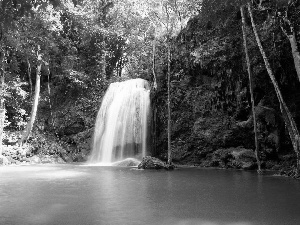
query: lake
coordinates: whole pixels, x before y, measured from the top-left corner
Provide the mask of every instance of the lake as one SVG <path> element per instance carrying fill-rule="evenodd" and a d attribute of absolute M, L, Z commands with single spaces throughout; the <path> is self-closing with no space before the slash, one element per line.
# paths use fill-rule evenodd
<path fill-rule="evenodd" d="M 259 176 L 255 172 L 228 170 L 185 168 L 177 169 L 173 171 L 139 170 L 132 168 L 108 167 L 89 166 L 76 164 L 12 166 L 0 168 L 0 225 L 25 225 L 116 225 L 224 225 L 295 225 L 300 223 L 300 181 L 288 178 L 269 175 Z"/>

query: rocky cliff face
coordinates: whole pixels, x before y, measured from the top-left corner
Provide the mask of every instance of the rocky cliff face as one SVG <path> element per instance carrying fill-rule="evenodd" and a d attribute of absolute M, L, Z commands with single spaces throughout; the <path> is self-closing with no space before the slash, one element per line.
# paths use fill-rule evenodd
<path fill-rule="evenodd" d="M 255 148 L 254 143 L 253 120 L 251 114 L 251 108 L 247 74 L 243 50 L 239 9 L 234 7 L 225 8 L 224 21 L 212 21 L 200 15 L 190 20 L 187 26 L 173 42 L 172 80 L 171 84 L 172 136 L 172 150 L 174 162 L 178 163 L 232 168 L 255 169 L 256 165 L 253 152 Z M 249 33 L 248 37 L 254 76 L 255 111 L 258 118 L 258 126 L 260 154 L 263 168 L 270 169 L 282 169 L 292 171 L 295 166 L 295 155 L 281 116 L 276 96 L 255 43 L 254 35 Z M 256 15 L 258 27 L 271 31 L 278 36 L 280 43 L 276 48 L 267 48 L 273 44 L 266 30 L 260 32 L 275 73 L 278 79 L 283 94 L 298 124 L 300 108 L 296 103 L 300 99 L 295 94 L 300 87 L 296 80 L 282 75 L 283 71 L 290 71 L 296 79 L 295 71 L 291 69 L 293 62 L 291 53 L 285 49 L 288 40 L 282 39 L 280 32 L 265 25 L 269 22 L 263 13 Z M 167 125 L 166 100 L 166 86 L 161 86 L 154 98 L 154 102 L 157 106 L 157 127 L 164 128 L 156 131 L 157 155 L 164 160 L 167 156 L 167 140 L 166 129 Z"/>

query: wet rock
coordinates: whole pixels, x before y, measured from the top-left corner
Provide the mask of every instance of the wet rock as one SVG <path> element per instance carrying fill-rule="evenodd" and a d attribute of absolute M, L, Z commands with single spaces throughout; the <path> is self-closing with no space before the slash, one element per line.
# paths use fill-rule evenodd
<path fill-rule="evenodd" d="M 50 157 L 51 156 L 45 155 L 44 155 L 40 157 L 41 163 L 52 163 L 53 162 Z"/>
<path fill-rule="evenodd" d="M 129 158 L 125 159 L 121 161 L 114 162 L 112 165 L 114 166 L 127 167 L 127 166 L 130 167 L 134 167 L 138 166 L 141 162 L 141 161 L 134 158 Z"/>
<path fill-rule="evenodd" d="M 65 153 L 61 154 L 61 158 L 65 161 L 63 162 L 69 163 L 73 162 L 73 161 L 72 157 Z"/>
<path fill-rule="evenodd" d="M 235 165 L 239 168 L 247 170 L 255 169 L 257 167 L 256 158 L 253 150 L 251 149 L 247 149 L 240 147 L 236 148 L 232 148 L 232 154 L 234 158 L 233 163 Z"/>
<path fill-rule="evenodd" d="M 174 165 L 169 165 L 165 163 L 159 159 L 149 156 L 145 156 L 147 157 L 143 157 L 142 161 L 138 166 L 139 169 L 165 169 L 170 170 L 174 169 Z"/>
<path fill-rule="evenodd" d="M 66 162 L 60 157 L 53 157 L 53 162 L 56 163 L 62 164 Z"/>
<path fill-rule="evenodd" d="M 252 170 L 256 168 L 256 163 L 252 162 L 242 162 L 241 164 L 241 168 L 245 170 Z"/>
<path fill-rule="evenodd" d="M 33 155 L 30 159 L 29 157 L 30 163 L 34 164 L 38 164 L 42 162 L 41 161 L 40 156 L 39 158 L 36 154 L 34 157 Z"/>
<path fill-rule="evenodd" d="M 61 130 L 59 131 L 59 135 L 62 136 L 62 135 L 69 136 L 67 135 L 77 134 L 83 131 L 84 131 L 85 127 L 85 126 L 84 122 L 82 118 L 76 118 L 78 119 L 74 122 L 70 124 L 69 124 Z"/>
<path fill-rule="evenodd" d="M 86 160 L 86 158 L 81 154 L 77 155 L 76 155 L 73 160 L 73 162 L 85 162 Z"/>

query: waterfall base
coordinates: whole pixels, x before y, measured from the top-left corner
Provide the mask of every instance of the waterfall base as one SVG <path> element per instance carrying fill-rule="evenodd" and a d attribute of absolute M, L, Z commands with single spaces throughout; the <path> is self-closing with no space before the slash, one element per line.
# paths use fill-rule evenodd
<path fill-rule="evenodd" d="M 108 163 L 103 163 L 99 162 L 99 163 L 86 164 L 85 166 L 94 166 L 98 167 L 96 166 L 102 167 L 103 165 L 103 167 L 107 166 L 120 167 L 138 167 L 138 166 L 141 162 L 141 161 L 135 158 L 127 158 L 119 161 Z"/>
<path fill-rule="evenodd" d="M 130 167 L 137 167 L 140 163 L 141 161 L 137 159 L 133 158 L 128 158 L 126 159 L 112 163 L 112 166 Z"/>

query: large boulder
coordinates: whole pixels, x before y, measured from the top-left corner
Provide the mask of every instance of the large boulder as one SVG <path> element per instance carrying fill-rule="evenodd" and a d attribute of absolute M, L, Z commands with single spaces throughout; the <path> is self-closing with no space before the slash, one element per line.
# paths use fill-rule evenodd
<path fill-rule="evenodd" d="M 256 169 L 257 168 L 257 164 L 255 155 L 253 150 L 251 149 L 247 149 L 240 147 L 238 148 L 232 148 L 232 149 L 231 153 L 234 159 L 232 162 L 233 165 L 235 165 L 235 167 L 240 168 L 246 170 Z"/>
<path fill-rule="evenodd" d="M 154 157 L 148 156 L 144 157 L 143 156 L 142 162 L 138 165 L 138 169 L 165 169 L 170 170 L 174 169 L 174 165 L 169 165 L 165 163 L 159 159 Z"/>

